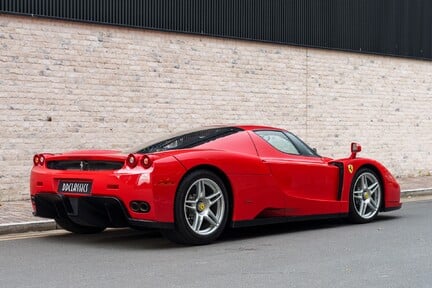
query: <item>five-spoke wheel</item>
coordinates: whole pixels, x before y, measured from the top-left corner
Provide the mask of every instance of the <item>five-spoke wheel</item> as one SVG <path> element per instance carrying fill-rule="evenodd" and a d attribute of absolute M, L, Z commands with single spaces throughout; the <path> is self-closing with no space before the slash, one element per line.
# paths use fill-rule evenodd
<path fill-rule="evenodd" d="M 215 173 L 205 170 L 197 170 L 187 175 L 180 184 L 176 195 L 174 211 L 175 213 L 175 229 L 172 231 L 162 231 L 165 236 L 171 240 L 179 243 L 200 245 L 201 244 L 207 244 L 218 238 L 224 229 L 228 218 L 229 200 L 225 183 Z"/>
<path fill-rule="evenodd" d="M 370 222 L 377 216 L 380 209 L 382 190 L 380 181 L 375 172 L 367 168 L 363 168 L 358 171 L 355 176 L 351 187 L 350 212 L 350 217 L 354 222 L 361 223 Z"/>
<path fill-rule="evenodd" d="M 200 178 L 191 185 L 186 193 L 184 204 L 184 215 L 189 228 L 199 235 L 203 236 L 212 234 L 220 225 L 224 219 L 225 213 L 225 199 L 221 187 L 214 181 L 208 178 Z"/>

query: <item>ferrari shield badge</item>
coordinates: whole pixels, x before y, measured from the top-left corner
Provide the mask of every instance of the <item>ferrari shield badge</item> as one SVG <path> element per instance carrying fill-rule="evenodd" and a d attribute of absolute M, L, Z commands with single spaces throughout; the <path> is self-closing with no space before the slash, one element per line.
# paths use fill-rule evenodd
<path fill-rule="evenodd" d="M 352 174 L 354 169 L 353 165 L 351 164 L 349 164 L 348 167 L 349 172 Z"/>

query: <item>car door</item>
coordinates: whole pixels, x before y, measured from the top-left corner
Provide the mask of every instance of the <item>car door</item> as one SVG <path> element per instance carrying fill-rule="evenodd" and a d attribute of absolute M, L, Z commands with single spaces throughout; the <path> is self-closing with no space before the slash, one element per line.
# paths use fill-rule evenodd
<path fill-rule="evenodd" d="M 300 141 L 299 143 L 294 142 L 293 136 L 284 131 L 276 130 L 261 130 L 251 132 L 251 136 L 255 144 L 258 153 L 263 162 L 269 166 L 273 177 L 285 196 L 286 216 L 299 216 L 319 214 L 337 214 L 340 210 L 340 202 L 338 199 L 339 175 L 339 169 L 333 165 L 329 165 L 325 159 L 313 153 L 305 153 Z"/>

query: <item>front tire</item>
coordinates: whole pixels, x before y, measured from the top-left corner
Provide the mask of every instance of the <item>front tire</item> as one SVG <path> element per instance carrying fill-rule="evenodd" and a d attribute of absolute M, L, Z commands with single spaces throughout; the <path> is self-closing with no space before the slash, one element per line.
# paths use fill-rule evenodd
<path fill-rule="evenodd" d="M 179 186 L 176 194 L 174 211 L 175 221 L 175 229 L 162 231 L 162 232 L 168 239 L 177 243 L 197 245 L 209 244 L 217 239 L 223 231 L 226 225 L 229 213 L 229 200 L 227 190 L 225 184 L 215 173 L 205 170 L 197 170 L 186 176 Z"/>
<path fill-rule="evenodd" d="M 357 172 L 351 185 L 350 202 L 350 209 L 349 216 L 351 221 L 357 223 L 365 223 L 373 221 L 378 216 L 382 201 L 382 186 L 379 177 L 373 170 L 366 168 L 362 168 Z"/>
<path fill-rule="evenodd" d="M 105 230 L 106 228 L 107 227 L 86 226 L 78 224 L 67 218 L 56 218 L 55 220 L 58 226 L 70 232 L 78 234 L 94 234 L 99 233 Z"/>

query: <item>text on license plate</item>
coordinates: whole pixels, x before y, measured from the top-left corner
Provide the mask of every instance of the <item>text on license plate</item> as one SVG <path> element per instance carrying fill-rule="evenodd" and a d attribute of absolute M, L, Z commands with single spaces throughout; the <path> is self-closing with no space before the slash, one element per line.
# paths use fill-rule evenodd
<path fill-rule="evenodd" d="M 90 193 L 91 191 L 92 183 L 88 181 L 59 181 L 58 190 L 58 192 L 65 193 Z"/>

